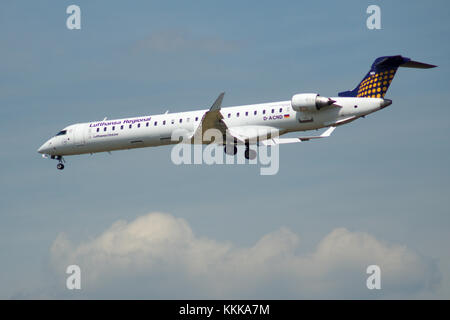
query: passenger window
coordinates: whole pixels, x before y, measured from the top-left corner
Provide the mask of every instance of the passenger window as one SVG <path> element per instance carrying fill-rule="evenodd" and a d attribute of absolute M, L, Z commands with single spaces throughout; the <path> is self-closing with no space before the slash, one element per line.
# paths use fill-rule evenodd
<path fill-rule="evenodd" d="M 149 126 L 149 122 L 147 122 L 146 125 L 147 128 Z"/>
<path fill-rule="evenodd" d="M 198 121 L 198 117 L 195 117 L 195 121 Z"/>
<path fill-rule="evenodd" d="M 99 128 L 98 127 L 96 131 L 99 132 Z"/>
<path fill-rule="evenodd" d="M 113 132 L 115 130 L 115 126 L 113 126 L 112 128 Z"/>
<path fill-rule="evenodd" d="M 248 112 L 245 112 L 245 115 L 248 116 Z"/>
<path fill-rule="evenodd" d="M 163 123 L 164 126 L 166 124 L 166 120 L 164 120 Z"/>
<path fill-rule="evenodd" d="M 271 113 L 274 113 L 274 109 L 273 110 L 272 108 Z"/>
<path fill-rule="evenodd" d="M 132 127 L 131 123 L 129 126 L 129 129 L 133 128 Z"/>
<path fill-rule="evenodd" d="M 257 111 L 255 109 L 254 114 L 255 115 L 257 115 Z"/>
<path fill-rule="evenodd" d="M 157 126 L 157 121 L 155 121 L 154 124 L 154 126 Z"/>
<path fill-rule="evenodd" d="M 239 117 L 239 112 L 235 115 L 238 117 Z"/>
<path fill-rule="evenodd" d="M 120 128 L 122 131 L 124 127 L 122 124 Z"/>
<path fill-rule="evenodd" d="M 136 126 L 139 128 L 140 128 L 140 123 Z"/>
<path fill-rule="evenodd" d="M 266 110 L 263 110 L 263 114 L 266 114 Z"/>
<path fill-rule="evenodd" d="M 104 127 L 104 131 L 108 130 L 107 129 L 107 127 Z"/>
<path fill-rule="evenodd" d="M 229 119 L 231 117 L 231 113 L 229 113 L 228 116 Z"/>
<path fill-rule="evenodd" d="M 279 110 L 280 114 L 282 112 L 282 108 L 280 108 Z"/>
<path fill-rule="evenodd" d="M 179 119 L 179 123 L 182 123 L 182 119 Z"/>

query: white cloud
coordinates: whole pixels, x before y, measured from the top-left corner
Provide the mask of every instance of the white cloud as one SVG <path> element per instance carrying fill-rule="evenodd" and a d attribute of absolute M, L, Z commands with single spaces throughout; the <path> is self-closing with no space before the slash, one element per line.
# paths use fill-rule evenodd
<path fill-rule="evenodd" d="M 335 229 L 323 239 L 311 254 L 299 254 L 299 237 L 287 228 L 282 228 L 264 236 L 254 246 L 239 248 L 234 245 L 196 236 L 186 221 L 168 214 L 152 213 L 130 222 L 118 221 L 96 238 L 79 245 L 72 245 L 63 234 L 59 235 L 52 245 L 51 251 L 52 265 L 65 277 L 64 271 L 67 265 L 78 264 L 82 270 L 82 290 L 88 297 L 149 298 L 343 298 L 414 297 L 430 291 L 439 280 L 439 274 L 431 262 L 403 246 L 386 244 L 365 233 L 349 231 L 343 228 Z M 380 265 L 382 272 L 382 290 L 376 292 L 366 289 L 366 267 L 372 264 Z"/>

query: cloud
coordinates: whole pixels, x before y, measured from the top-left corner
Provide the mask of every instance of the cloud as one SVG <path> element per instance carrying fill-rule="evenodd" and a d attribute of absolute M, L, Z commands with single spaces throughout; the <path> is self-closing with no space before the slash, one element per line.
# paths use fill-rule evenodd
<path fill-rule="evenodd" d="M 194 35 L 184 30 L 163 30 L 161 31 L 152 33 L 148 36 L 137 43 L 134 47 L 134 52 L 147 52 L 149 51 L 155 53 L 174 53 L 190 51 L 199 52 L 199 51 L 209 53 L 226 53 L 234 51 L 238 48 L 237 42 L 225 40 L 219 37 L 210 37 Z"/>
<path fill-rule="evenodd" d="M 432 262 L 403 246 L 383 243 L 367 233 L 353 232 L 343 228 L 335 229 L 321 240 L 313 252 L 305 254 L 299 254 L 300 244 L 299 237 L 287 228 L 281 228 L 264 236 L 251 247 L 237 247 L 233 244 L 196 236 L 186 221 L 168 214 L 150 213 L 131 222 L 118 221 L 97 237 L 87 242 L 77 245 L 72 244 L 64 234 L 59 235 L 51 247 L 52 266 L 60 273 L 62 280 L 67 276 L 63 273 L 69 264 L 78 264 L 82 271 L 82 291 L 85 297 L 108 298 L 342 298 L 402 298 L 419 296 L 431 291 L 440 282 L 439 273 Z M 375 291 L 366 289 L 366 267 L 372 264 L 380 265 L 382 275 L 382 290 Z"/>

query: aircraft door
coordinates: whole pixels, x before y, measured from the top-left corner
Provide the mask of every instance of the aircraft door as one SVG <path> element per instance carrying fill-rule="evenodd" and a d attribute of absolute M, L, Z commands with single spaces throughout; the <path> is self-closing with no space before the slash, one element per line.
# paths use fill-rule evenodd
<path fill-rule="evenodd" d="M 73 130 L 73 134 L 74 144 L 77 146 L 81 146 L 85 145 L 86 141 L 86 132 L 84 125 L 77 125 Z"/>

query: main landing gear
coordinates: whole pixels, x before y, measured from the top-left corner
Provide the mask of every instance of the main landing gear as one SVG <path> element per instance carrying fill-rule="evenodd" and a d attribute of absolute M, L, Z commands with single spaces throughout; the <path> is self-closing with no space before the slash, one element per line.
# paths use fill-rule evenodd
<path fill-rule="evenodd" d="M 256 151 L 251 149 L 248 147 L 246 147 L 246 149 L 244 153 L 245 158 L 249 160 L 253 160 L 255 159 L 257 155 Z"/>
<path fill-rule="evenodd" d="M 65 161 L 63 157 L 61 156 L 51 156 L 51 159 L 55 159 L 58 160 L 57 169 L 59 170 L 63 170 L 65 166 L 64 165 Z"/>
<path fill-rule="evenodd" d="M 249 143 L 246 143 L 245 146 L 246 149 L 245 150 L 244 155 L 247 160 L 254 160 L 256 158 L 257 154 L 255 150 L 251 149 Z"/>
<path fill-rule="evenodd" d="M 249 160 L 253 160 L 256 158 L 257 154 L 258 153 L 254 150 L 250 149 L 249 144 L 245 144 L 246 149 L 245 150 L 244 154 L 245 158 Z M 232 156 L 236 155 L 237 151 L 237 146 L 234 144 L 228 144 L 224 146 L 224 152 L 228 155 L 232 155 Z"/>
<path fill-rule="evenodd" d="M 224 152 L 228 155 L 234 155 L 232 156 L 236 155 L 237 151 L 237 148 L 235 144 L 228 144 L 224 146 Z"/>

